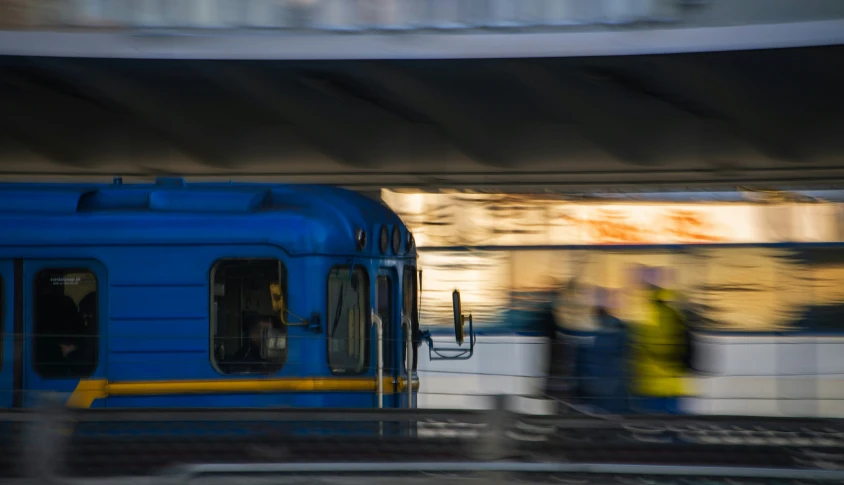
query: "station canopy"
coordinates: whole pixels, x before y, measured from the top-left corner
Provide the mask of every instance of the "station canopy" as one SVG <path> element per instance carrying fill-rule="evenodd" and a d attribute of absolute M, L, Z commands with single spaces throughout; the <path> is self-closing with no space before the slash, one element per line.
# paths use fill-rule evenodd
<path fill-rule="evenodd" d="M 844 178 L 844 46 L 679 54 L 528 59 L 317 61 L 251 61 L 61 58 L 13 56 L 0 58 L 0 180 L 109 180 L 118 175 L 127 180 L 177 174 L 192 180 L 218 179 L 330 183 L 368 191 L 385 187 L 430 190 L 452 187 L 507 191 L 580 190 L 602 187 L 612 188 L 733 186 L 822 186 L 839 184 Z"/>

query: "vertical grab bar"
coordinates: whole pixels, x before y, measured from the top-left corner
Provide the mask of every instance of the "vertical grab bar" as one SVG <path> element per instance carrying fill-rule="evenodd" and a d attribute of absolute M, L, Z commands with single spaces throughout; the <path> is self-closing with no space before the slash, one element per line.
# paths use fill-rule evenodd
<path fill-rule="evenodd" d="M 402 325 L 405 335 L 405 349 L 407 377 L 406 389 L 408 401 L 407 405 L 408 409 L 413 407 L 412 371 L 413 361 L 412 325 L 411 320 L 406 314 L 402 313 Z"/>
<path fill-rule="evenodd" d="M 383 322 L 379 315 L 372 309 L 371 316 L 372 324 L 376 326 L 377 334 L 377 372 L 376 376 L 377 382 L 377 395 L 378 407 L 379 409 L 383 408 Z"/>

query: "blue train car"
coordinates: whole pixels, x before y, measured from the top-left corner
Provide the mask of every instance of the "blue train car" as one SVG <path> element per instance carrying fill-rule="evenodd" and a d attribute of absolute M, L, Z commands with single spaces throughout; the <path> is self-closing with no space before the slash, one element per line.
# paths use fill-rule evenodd
<path fill-rule="evenodd" d="M 3 327 L 0 407 L 33 407 L 44 393 L 67 393 L 68 405 L 81 408 L 142 407 L 412 407 L 419 386 L 414 355 L 423 335 L 419 328 L 415 239 L 397 215 L 387 207 L 358 193 L 322 186 L 245 184 L 186 184 L 180 179 L 160 179 L 154 184 L 124 184 L 117 178 L 114 184 L 0 184 L 0 323 Z"/>

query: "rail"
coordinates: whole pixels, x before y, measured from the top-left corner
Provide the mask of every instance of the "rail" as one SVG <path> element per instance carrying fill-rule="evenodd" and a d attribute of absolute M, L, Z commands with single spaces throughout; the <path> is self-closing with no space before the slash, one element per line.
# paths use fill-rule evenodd
<path fill-rule="evenodd" d="M 374 462 L 366 463 L 271 464 L 271 463 L 244 465 L 238 464 L 212 464 L 187 466 L 176 468 L 167 475 L 188 479 L 204 475 L 223 474 L 229 475 L 244 474 L 337 473 L 417 473 L 421 472 L 434 473 L 506 472 L 515 473 L 571 473 L 632 475 L 681 476 L 694 476 L 740 478 L 794 479 L 800 480 L 844 481 L 844 471 L 828 470 L 806 470 L 782 468 L 758 468 L 736 467 L 640 465 L 576 463 L 531 463 L 509 462 L 431 462 L 415 463 Z"/>
<path fill-rule="evenodd" d="M 508 411 L 508 397 L 497 395 L 495 408 L 486 411 L 409 409 L 97 409 L 75 410 L 64 408 L 59 398 L 40 410 L 0 412 L 0 477 L 82 477 L 169 474 L 186 480 L 200 475 L 333 474 L 424 473 L 543 474 L 660 475 L 735 478 L 745 477 L 827 481 L 844 479 L 844 420 L 795 418 L 701 417 L 677 416 L 594 417 L 582 415 L 527 415 Z"/>

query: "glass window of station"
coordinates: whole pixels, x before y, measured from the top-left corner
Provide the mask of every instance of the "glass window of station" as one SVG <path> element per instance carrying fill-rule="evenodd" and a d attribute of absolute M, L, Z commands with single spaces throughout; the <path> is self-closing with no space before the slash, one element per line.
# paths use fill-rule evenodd
<path fill-rule="evenodd" d="M 368 364 L 369 356 L 368 340 L 369 318 L 369 281 L 365 268 L 342 266 L 333 268 L 329 273 L 327 287 L 328 365 L 334 374 L 358 374 L 364 372 Z"/>
<path fill-rule="evenodd" d="M 98 350 L 97 277 L 88 269 L 44 269 L 35 276 L 33 303 L 34 314 L 33 345 L 34 369 L 41 376 L 47 378 L 77 378 L 90 376 L 97 367 Z"/>
<path fill-rule="evenodd" d="M 212 268 L 210 276 L 212 305 L 210 322 L 211 342 L 211 362 L 218 371 L 227 374 L 271 374 L 280 371 L 287 359 L 287 328 L 286 324 L 287 279 L 286 268 L 278 259 L 265 258 L 261 259 L 226 259 L 218 261 Z"/>

